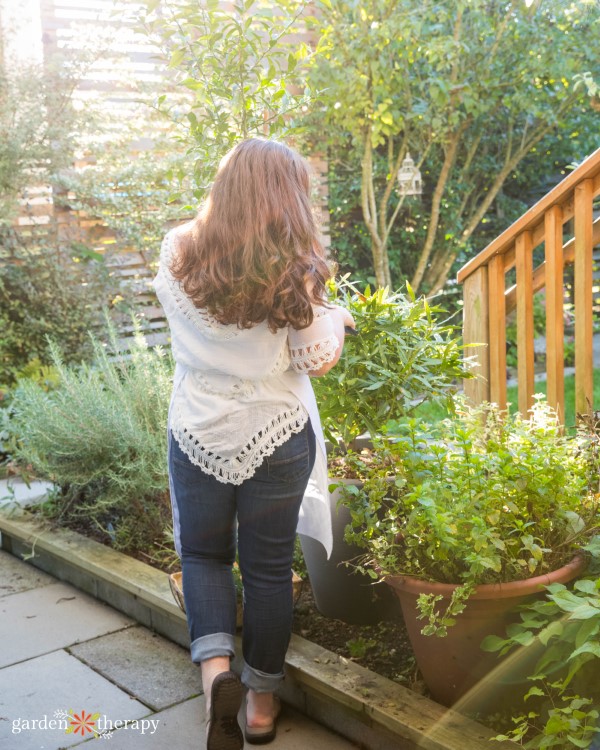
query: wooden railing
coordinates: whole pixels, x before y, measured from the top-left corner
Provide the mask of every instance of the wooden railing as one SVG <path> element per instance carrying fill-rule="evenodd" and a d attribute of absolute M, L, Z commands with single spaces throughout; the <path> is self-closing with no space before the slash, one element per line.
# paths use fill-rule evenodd
<path fill-rule="evenodd" d="M 600 243 L 600 220 L 594 221 L 594 199 L 600 192 L 600 149 L 598 149 L 543 198 L 459 271 L 457 280 L 463 284 L 464 306 L 464 342 L 475 347 L 468 350 L 478 361 L 477 378 L 465 381 L 465 392 L 472 402 L 493 401 L 505 409 L 507 385 L 506 356 L 506 316 L 516 308 L 517 345 L 518 408 L 524 415 L 532 405 L 534 389 L 534 349 L 533 302 L 535 293 L 545 288 L 547 399 L 564 420 L 564 267 L 574 263 L 575 375 L 575 408 L 578 413 L 589 413 L 593 408 L 593 275 L 592 258 L 594 245 Z M 533 251 L 543 243 L 545 261 L 533 269 Z M 507 289 L 506 274 L 516 266 L 516 283 Z M 566 243 L 567 228 L 572 236 Z"/>

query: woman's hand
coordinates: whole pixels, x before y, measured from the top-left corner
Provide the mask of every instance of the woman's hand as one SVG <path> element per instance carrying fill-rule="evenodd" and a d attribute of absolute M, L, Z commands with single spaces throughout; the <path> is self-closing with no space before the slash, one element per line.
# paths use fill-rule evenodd
<path fill-rule="evenodd" d="M 319 369 L 310 371 L 309 376 L 316 377 L 326 374 L 338 361 L 342 353 L 346 334 L 345 329 L 346 326 L 354 329 L 356 325 L 354 320 L 348 309 L 335 305 L 327 309 L 332 322 L 335 335 L 338 340 L 338 346 L 333 359 L 322 366 Z"/>
<path fill-rule="evenodd" d="M 355 330 L 356 326 L 353 316 L 346 308 L 336 305 L 329 310 L 329 314 L 334 318 L 334 325 L 336 325 L 336 335 L 337 333 L 337 329 L 341 324 L 341 328 L 349 327 Z M 340 322 L 335 321 L 337 317 Z"/>

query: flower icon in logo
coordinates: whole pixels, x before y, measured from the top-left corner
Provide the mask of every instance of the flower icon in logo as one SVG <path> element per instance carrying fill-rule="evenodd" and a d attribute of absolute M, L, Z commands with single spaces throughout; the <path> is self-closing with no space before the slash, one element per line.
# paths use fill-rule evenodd
<path fill-rule="evenodd" d="M 71 708 L 68 714 L 72 717 L 70 721 L 70 726 L 67 728 L 66 733 L 80 734 L 84 737 L 87 732 L 96 734 L 95 724 L 100 715 L 99 713 L 94 714 L 88 713 L 84 709 L 79 714 L 75 714 Z"/>

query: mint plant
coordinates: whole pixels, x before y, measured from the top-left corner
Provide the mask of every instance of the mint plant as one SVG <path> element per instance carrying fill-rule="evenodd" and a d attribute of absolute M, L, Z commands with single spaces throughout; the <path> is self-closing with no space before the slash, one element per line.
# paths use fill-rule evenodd
<path fill-rule="evenodd" d="M 403 575 L 460 586 L 445 612 L 437 612 L 439 598 L 422 596 L 419 604 L 422 616 L 428 621 L 423 633 L 444 635 L 476 585 L 521 580 L 548 572 L 567 564 L 600 527 L 598 516 L 598 495 L 589 490 L 589 446 L 564 436 L 555 414 L 546 403 L 538 399 L 527 420 L 519 414 L 508 416 L 492 404 L 474 409 L 462 404 L 455 415 L 433 426 L 413 418 L 400 423 L 397 436 L 380 439 L 375 445 L 375 459 L 366 470 L 363 487 L 345 487 L 342 501 L 350 510 L 352 521 L 346 535 L 348 541 L 366 549 L 362 567 L 374 576 Z"/>

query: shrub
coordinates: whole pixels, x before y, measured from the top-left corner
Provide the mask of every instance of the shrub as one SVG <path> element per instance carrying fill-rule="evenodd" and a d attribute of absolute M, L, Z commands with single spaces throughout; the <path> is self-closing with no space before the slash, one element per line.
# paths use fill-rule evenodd
<path fill-rule="evenodd" d="M 441 403 L 452 409 L 452 396 L 457 390 L 459 380 L 472 375 L 465 361 L 458 329 L 438 319 L 443 310 L 430 306 L 424 297 L 417 298 L 408 285 L 406 295 L 379 288 L 373 293 L 368 286 L 362 294 L 344 278 L 334 290 L 338 302 L 349 309 L 355 320 L 358 335 L 347 337 L 340 362 L 324 376 L 314 380 L 313 384 L 326 436 L 335 444 L 340 435 L 346 444 L 367 430 L 372 436 L 383 432 L 391 421 L 400 419 L 410 414 L 424 401 Z"/>
<path fill-rule="evenodd" d="M 165 524 L 170 516 L 166 458 L 166 424 L 171 385 L 172 361 L 161 349 L 150 350 L 138 329 L 128 357 L 117 357 L 115 334 L 111 332 L 113 355 L 95 339 L 92 344 L 95 357 L 93 365 L 70 366 L 65 364 L 55 345 L 51 345 L 51 358 L 60 378 L 60 386 L 48 392 L 35 382 L 23 381 L 14 392 L 12 426 L 21 437 L 15 457 L 32 465 L 37 475 L 55 482 L 61 488 L 49 509 L 52 516 L 66 525 L 85 523 L 108 534 L 117 548 L 132 550 L 146 550 L 150 542 L 162 540 Z"/>
<path fill-rule="evenodd" d="M 422 580 L 458 585 L 446 610 L 440 613 L 434 608 L 441 597 L 422 595 L 419 600 L 420 614 L 430 620 L 422 633 L 445 635 L 447 625 L 452 624 L 476 586 L 523 580 L 555 570 L 570 562 L 592 535 L 598 533 L 597 447 L 586 438 L 571 439 L 564 436 L 556 415 L 546 403 L 538 399 L 525 420 L 520 413 L 507 415 L 494 404 L 457 408 L 457 414 L 432 426 L 415 418 L 404 421 L 393 438 L 375 442 L 375 459 L 364 473 L 363 487 L 344 486 L 342 502 L 350 509 L 352 522 L 346 533 L 347 540 L 366 549 L 367 572 L 373 566 L 381 576 L 410 576 Z"/>
<path fill-rule="evenodd" d="M 101 256 L 82 247 L 43 246 L 35 249 L 19 243 L 7 250 L 8 242 L 0 247 L 0 327 L 3 332 L 0 342 L 0 384 L 7 386 L 14 384 L 20 371 L 33 360 L 38 359 L 44 364 L 49 364 L 51 358 L 47 337 L 51 337 L 60 342 L 62 357 L 66 362 L 88 359 L 93 353 L 88 332 L 98 329 L 101 322 L 100 309 L 109 302 L 109 284 L 113 284 Z"/>

